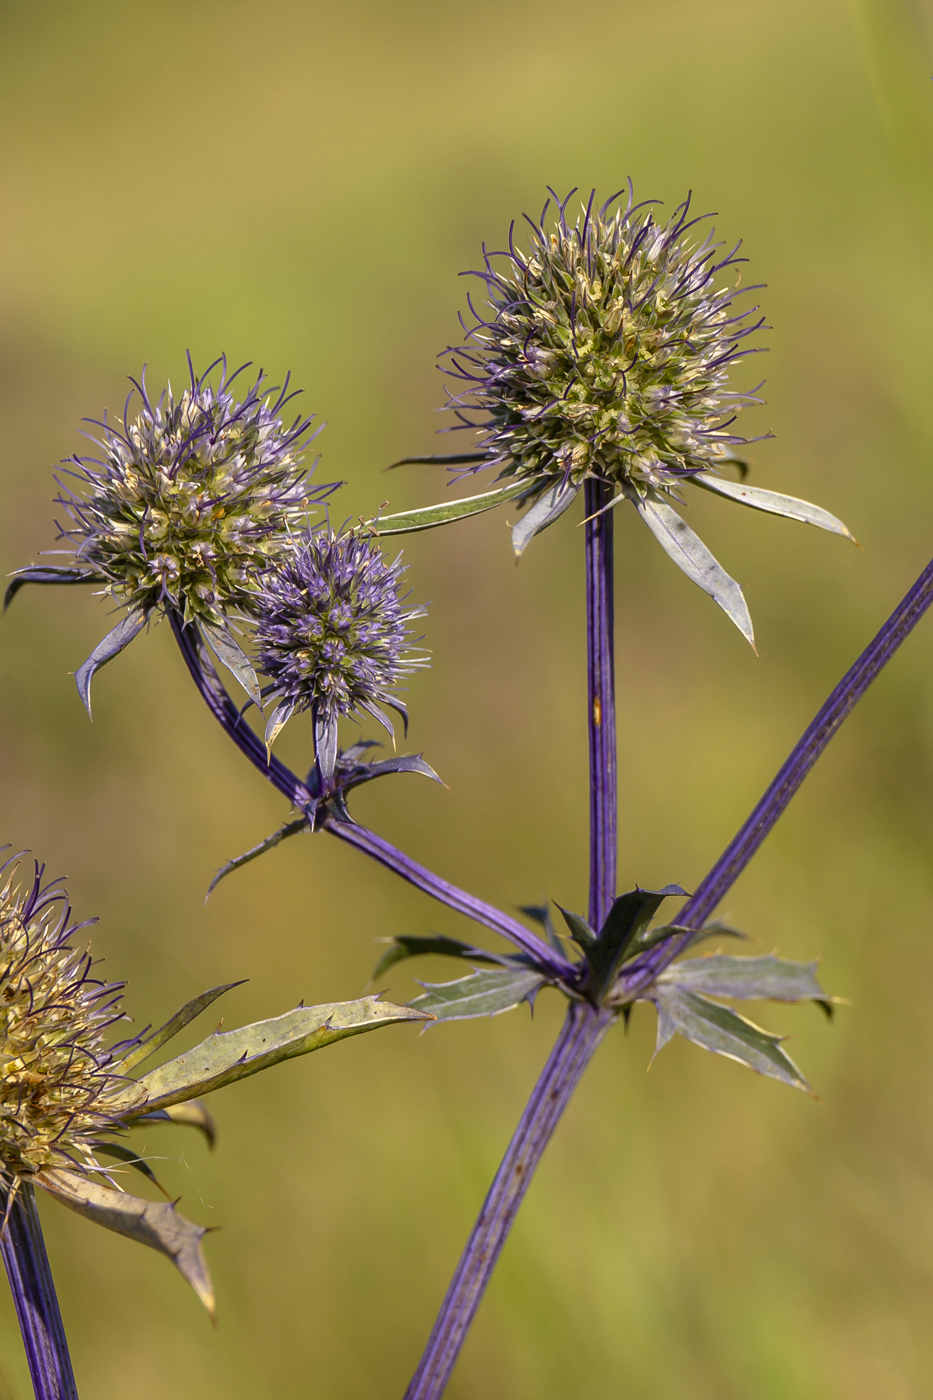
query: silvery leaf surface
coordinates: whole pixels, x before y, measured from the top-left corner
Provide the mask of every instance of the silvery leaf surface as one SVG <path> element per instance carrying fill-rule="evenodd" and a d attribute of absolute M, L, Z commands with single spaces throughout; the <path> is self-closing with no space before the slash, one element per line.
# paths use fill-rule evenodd
<path fill-rule="evenodd" d="M 754 648 L 754 635 L 752 623 L 740 585 L 728 575 L 707 547 L 686 522 L 655 492 L 642 497 L 633 491 L 630 498 L 639 514 L 667 554 L 688 577 L 714 599 Z"/>
<path fill-rule="evenodd" d="M 442 503 L 388 516 L 375 517 L 366 522 L 366 528 L 379 536 L 417 532 L 484 512 L 528 492 L 528 481 L 522 480 L 475 496 Z"/>
<path fill-rule="evenodd" d="M 798 1069 L 780 1046 L 781 1037 L 769 1033 L 728 1008 L 675 984 L 658 982 L 650 994 L 658 1012 L 658 1035 L 655 1055 L 669 1041 L 675 1032 L 703 1048 L 739 1062 L 759 1073 L 810 1093 L 810 1088 Z"/>
<path fill-rule="evenodd" d="M 706 995 L 746 1000 L 764 999 L 783 1002 L 816 1001 L 831 1011 L 832 1001 L 818 983 L 816 972 L 818 963 L 804 963 L 772 956 L 748 957 L 715 954 L 673 963 L 658 977 L 658 985 L 673 985 Z"/>
<path fill-rule="evenodd" d="M 96 672 L 120 653 L 138 634 L 146 624 L 148 615 L 136 611 L 128 613 L 114 629 L 103 638 L 75 674 L 76 683 L 82 700 L 90 717 L 91 713 L 90 692 L 91 683 Z"/>
<path fill-rule="evenodd" d="M 573 504 L 581 487 L 559 481 L 549 488 L 531 505 L 522 517 L 511 529 L 511 541 L 516 558 L 520 558 L 533 537 L 545 529 L 563 514 Z"/>
<path fill-rule="evenodd" d="M 354 1001 L 298 1008 L 285 1015 L 229 1031 L 218 1031 L 186 1053 L 140 1077 L 138 1085 L 146 1097 L 143 1103 L 131 1105 L 135 1115 L 190 1100 L 256 1073 L 286 1059 L 310 1053 L 339 1040 L 400 1022 L 432 1019 L 418 1008 L 393 1005 L 372 996 Z"/>
<path fill-rule="evenodd" d="M 689 479 L 691 483 L 704 489 L 752 508 L 807 523 L 849 539 L 855 542 L 855 538 L 844 524 L 825 509 L 798 498 L 724 479 L 708 473 L 698 473 Z"/>
<path fill-rule="evenodd" d="M 448 956 L 496 966 L 515 966 L 518 959 L 505 955 L 498 955 L 446 936 L 413 936 L 401 935 L 390 940 L 390 946 L 380 959 L 371 976 L 371 981 L 377 979 L 392 966 L 403 960 L 429 955 Z"/>
<path fill-rule="evenodd" d="M 508 969 L 484 969 L 452 982 L 439 984 L 422 983 L 426 992 L 412 1001 L 411 1008 L 424 1012 L 429 1012 L 438 1020 L 451 1020 L 496 1015 L 519 1006 L 523 1001 L 531 1000 L 546 980 L 541 974 L 530 970 Z"/>
<path fill-rule="evenodd" d="M 214 1293 L 201 1248 L 201 1241 L 207 1230 L 188 1221 L 171 1204 L 151 1202 L 99 1184 L 77 1173 L 56 1169 L 47 1169 L 36 1176 L 35 1181 L 57 1199 L 85 1218 L 157 1250 L 169 1257 L 195 1291 L 213 1319 L 214 1313 Z"/>
<path fill-rule="evenodd" d="M 106 583 L 106 577 L 92 570 L 73 566 L 34 565 L 15 570 L 4 594 L 3 608 L 4 612 L 21 588 L 27 584 L 52 585 L 70 585 L 100 583 Z"/>
<path fill-rule="evenodd" d="M 242 979 L 230 984 L 223 984 L 202 993 L 190 1000 L 159 1029 L 141 1043 L 135 1046 L 111 1067 L 114 1073 L 123 1074 L 150 1057 L 227 991 L 244 984 Z"/>
<path fill-rule="evenodd" d="M 203 621 L 201 625 L 208 644 L 221 663 L 228 669 L 260 711 L 262 710 L 262 698 L 259 683 L 254 669 L 248 657 L 233 636 L 231 630 Z"/>

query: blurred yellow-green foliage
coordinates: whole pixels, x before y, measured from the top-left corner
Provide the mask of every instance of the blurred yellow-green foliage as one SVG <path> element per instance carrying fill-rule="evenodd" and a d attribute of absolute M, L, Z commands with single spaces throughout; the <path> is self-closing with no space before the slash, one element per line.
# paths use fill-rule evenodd
<path fill-rule="evenodd" d="M 765 407 L 745 421 L 777 438 L 755 448 L 755 482 L 817 500 L 850 523 L 864 551 L 796 525 L 700 499 L 690 518 L 747 592 L 760 640 L 757 660 L 723 615 L 673 568 L 630 513 L 619 517 L 620 854 L 624 884 L 699 880 L 814 711 L 929 557 L 933 543 L 931 324 L 933 320 L 933 126 L 929 13 L 892 0 L 497 0 L 469 4 L 210 0 L 6 0 L 0 9 L 1 566 L 7 572 L 53 544 L 50 465 L 80 446 L 79 418 L 122 409 L 126 376 L 148 361 L 151 384 L 222 352 L 294 376 L 323 420 L 321 477 L 346 479 L 338 516 L 438 498 L 438 469 L 379 470 L 402 453 L 435 450 L 442 391 L 433 356 L 450 341 L 482 240 L 500 247 L 512 217 L 541 207 L 544 185 L 635 189 L 675 204 L 690 187 L 726 238 L 743 237 L 771 324 Z M 546 1157 L 449 1390 L 454 1399 L 914 1400 L 933 1386 L 933 623 L 926 620 L 859 709 L 725 906 L 761 950 L 822 959 L 825 985 L 851 1001 L 830 1028 L 808 1007 L 764 1013 L 812 1078 L 819 1103 L 677 1041 L 647 1074 L 654 1015 L 644 1006 L 603 1048 Z M 176 1130 L 146 1140 L 190 1216 L 224 1228 L 207 1242 L 220 1305 L 216 1333 L 167 1262 L 52 1206 L 44 1218 L 85 1398 L 394 1397 L 402 1392 L 475 1211 L 560 1020 L 556 996 L 542 996 L 536 1014 L 358 1039 L 223 1093 L 215 1155 Z M 225 741 L 191 689 L 165 627 L 157 627 L 98 678 L 91 726 L 69 676 L 107 627 L 106 606 L 85 591 L 30 589 L 4 620 L 0 650 L 1 835 L 66 873 L 79 915 L 101 915 L 92 939 L 144 1024 L 210 984 L 248 976 L 223 1008 L 229 1024 L 363 991 L 381 939 L 401 931 L 471 935 L 470 927 L 325 836 L 293 840 L 202 898 L 211 873 L 284 819 L 283 804 Z M 502 512 L 405 543 L 415 597 L 428 600 L 433 669 L 411 683 L 412 749 L 423 750 L 450 790 L 402 777 L 359 796 L 357 814 L 442 873 L 506 907 L 548 894 L 574 908 L 585 904 L 586 818 L 581 535 L 566 518 L 513 567 Z M 0 1308 L 2 1371 L 15 1400 L 30 1393 L 10 1304 Z M 297 763 L 304 741 L 296 724 L 283 749 Z M 410 996 L 411 979 L 393 972 L 391 994 Z"/>

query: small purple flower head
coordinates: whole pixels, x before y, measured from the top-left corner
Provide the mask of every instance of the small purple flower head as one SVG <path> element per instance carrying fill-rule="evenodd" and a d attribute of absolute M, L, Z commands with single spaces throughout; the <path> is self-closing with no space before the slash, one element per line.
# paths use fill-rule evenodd
<path fill-rule="evenodd" d="M 393 692 L 397 682 L 428 661 L 410 646 L 412 620 L 424 615 L 424 608 L 406 608 L 398 592 L 403 568 L 399 558 L 389 565 L 372 539 L 358 532 L 339 533 L 328 527 L 307 533 L 276 561 L 264 577 L 257 610 L 256 637 L 260 669 L 272 682 L 267 692 L 275 705 L 265 732 L 268 747 L 291 716 L 310 710 L 314 727 L 316 762 L 326 784 L 332 778 L 337 752 L 338 718 L 368 712 L 393 734 L 392 724 L 381 706 L 390 706 L 407 721 L 406 708 Z"/>
<path fill-rule="evenodd" d="M 736 311 L 737 286 L 717 281 L 738 261 L 737 248 L 723 256 L 711 233 L 699 240 L 687 199 L 665 223 L 658 223 L 646 205 L 634 205 L 630 189 L 628 201 L 611 212 L 616 196 L 594 209 L 595 191 L 572 225 L 565 214 L 570 195 L 548 221 L 549 200 L 538 223 L 530 221 L 530 247 L 521 252 L 510 233 L 509 252 L 485 255 L 486 305 L 472 310 L 477 323 L 467 331 L 467 349 L 450 351 L 450 374 L 465 386 L 451 403 L 465 427 L 480 427 L 482 445 L 504 474 L 547 485 L 579 486 L 587 476 L 605 479 L 618 490 L 670 489 L 680 480 L 729 460 L 743 440 L 731 428 L 737 412 L 748 397 L 729 388 L 729 369 L 750 352 L 742 342 L 763 324 L 754 307 Z"/>
<path fill-rule="evenodd" d="M 142 404 L 135 421 L 129 419 L 130 396 L 121 423 L 100 422 L 99 457 L 74 456 L 71 475 L 80 484 L 58 498 L 72 522 L 61 533 L 75 544 L 76 562 L 104 580 L 107 592 L 141 618 L 163 604 L 179 609 L 185 618 L 225 629 L 227 612 L 253 615 L 260 576 L 288 530 L 306 518 L 310 504 L 328 489 L 311 494 L 301 459 L 308 442 L 310 419 L 297 419 L 287 427 L 280 414 L 290 399 L 287 377 L 282 390 L 265 389 L 262 373 L 238 402 L 231 387 L 243 368 L 229 375 L 225 359 L 216 361 L 198 378 L 188 357 L 190 383 L 176 400 L 170 386 L 155 405 L 149 400 L 144 379 L 132 382 Z M 216 384 L 209 379 L 218 365 L 222 367 Z"/>

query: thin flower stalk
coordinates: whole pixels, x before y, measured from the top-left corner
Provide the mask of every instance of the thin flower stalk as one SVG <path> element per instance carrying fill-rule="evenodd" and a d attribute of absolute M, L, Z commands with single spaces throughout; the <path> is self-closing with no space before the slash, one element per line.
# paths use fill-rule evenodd
<path fill-rule="evenodd" d="M 613 512 L 607 508 L 613 496 L 610 488 L 601 480 L 587 479 L 584 490 L 586 515 L 585 536 L 589 759 L 590 785 L 590 890 L 589 919 L 594 928 L 602 927 L 616 894 L 617 834 L 617 788 L 614 669 L 613 529 Z"/>
<path fill-rule="evenodd" d="M 560 979 L 567 977 L 571 965 L 515 919 L 442 878 L 366 828 L 325 814 L 318 823 L 320 828 L 375 859 L 405 880 L 448 907 L 491 929 L 528 954 Z M 174 611 L 170 616 L 171 626 L 192 679 L 211 712 L 235 744 L 265 778 L 299 810 L 305 810 L 312 801 L 312 795 L 307 785 L 274 755 L 268 758 L 264 743 L 246 722 L 198 644 L 196 634 Z"/>
<path fill-rule="evenodd" d="M 865 692 L 933 603 L 933 565 L 931 561 L 870 643 L 828 697 L 753 810 L 675 920 L 678 925 L 691 930 L 702 926 L 747 866 L 792 799 L 812 767 Z M 681 953 L 690 941 L 689 933 L 648 952 L 628 969 L 624 989 L 632 999 Z"/>
<path fill-rule="evenodd" d="M 36 1400 L 79 1400 L 62 1319 L 43 1238 L 33 1187 L 22 1181 L 9 1208 L 4 1230 L 0 1238 L 0 1249 L 10 1285 L 23 1340 Z"/>
<path fill-rule="evenodd" d="M 536 1167 L 584 1071 L 615 1015 L 611 1010 L 574 1002 L 569 1006 L 562 1030 L 531 1096 L 476 1221 L 420 1363 L 405 1394 L 405 1400 L 436 1400 L 444 1391 L 475 1314 Z"/>

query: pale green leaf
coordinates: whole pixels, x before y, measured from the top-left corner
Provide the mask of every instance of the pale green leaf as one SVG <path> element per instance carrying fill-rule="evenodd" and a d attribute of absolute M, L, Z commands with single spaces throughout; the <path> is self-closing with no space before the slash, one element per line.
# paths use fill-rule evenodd
<path fill-rule="evenodd" d="M 284 1015 L 226 1032 L 218 1031 L 186 1053 L 149 1072 L 137 1082 L 146 1097 L 136 1112 L 150 1111 L 189 1100 L 249 1076 L 283 1060 L 315 1051 L 335 1041 L 399 1022 L 430 1020 L 421 1010 L 380 1001 L 375 995 L 358 1000 L 312 1007 L 301 1007 Z"/>
<path fill-rule="evenodd" d="M 572 505 L 580 490 L 578 485 L 558 481 L 538 498 L 512 528 L 511 533 L 512 545 L 516 558 L 520 558 L 533 537 L 549 526 Z"/>
<path fill-rule="evenodd" d="M 126 1127 L 136 1127 L 167 1122 L 196 1128 L 204 1135 L 211 1150 L 215 1146 L 217 1134 L 215 1121 L 201 1099 L 195 1099 L 124 1119 Z"/>
<path fill-rule="evenodd" d="M 700 473 L 688 478 L 691 483 L 704 489 L 752 508 L 810 524 L 832 533 L 838 534 L 855 542 L 854 536 L 843 523 L 823 508 L 798 498 L 724 479 L 708 473 Z"/>
<path fill-rule="evenodd" d="M 711 596 L 754 648 L 753 626 L 741 588 L 725 571 L 702 541 L 680 516 L 657 493 L 643 497 L 632 491 L 630 498 L 639 514 L 667 554 L 690 579 Z"/>
<path fill-rule="evenodd" d="M 425 994 L 414 999 L 410 1005 L 414 1009 L 431 1014 L 438 1020 L 464 1019 L 483 1016 L 493 1016 L 512 1009 L 527 1000 L 531 1000 L 546 980 L 541 974 L 530 970 L 483 969 L 452 982 L 439 984 L 423 983 Z"/>
<path fill-rule="evenodd" d="M 88 658 L 75 673 L 75 678 L 80 695 L 90 717 L 91 713 L 90 688 L 93 678 L 98 670 L 118 655 L 138 634 L 146 624 L 147 614 L 131 610 L 93 650 Z"/>
<path fill-rule="evenodd" d="M 246 692 L 257 708 L 262 709 L 262 698 L 259 683 L 254 669 L 248 657 L 236 641 L 228 627 L 223 627 L 204 621 L 201 625 L 208 644 L 222 664 L 226 667 Z"/>
<path fill-rule="evenodd" d="M 437 526 L 484 512 L 528 492 L 529 484 L 526 479 L 475 496 L 436 504 L 393 515 L 375 517 L 365 522 L 366 528 L 378 535 L 389 535 L 415 532 Z"/>
<path fill-rule="evenodd" d="M 158 1030 L 132 1049 L 110 1068 L 114 1074 L 123 1075 L 150 1057 L 227 991 L 244 984 L 242 979 L 237 982 L 221 985 L 204 992 L 191 999 Z"/>
<path fill-rule="evenodd" d="M 207 1230 L 188 1221 L 171 1204 L 151 1202 L 97 1183 L 77 1173 L 56 1169 L 47 1169 L 36 1176 L 35 1181 L 54 1197 L 85 1218 L 157 1250 L 169 1257 L 192 1287 L 213 1319 L 214 1315 L 214 1293 L 201 1248 L 201 1241 Z"/>
<path fill-rule="evenodd" d="M 710 996 L 718 996 L 744 1000 L 766 999 L 784 1002 L 812 1000 L 831 1008 L 831 1000 L 820 986 L 816 976 L 817 962 L 803 963 L 771 956 L 745 957 L 717 954 L 674 963 L 659 976 L 658 984 L 669 984 Z"/>
<path fill-rule="evenodd" d="M 780 1047 L 781 1037 L 769 1033 L 728 1008 L 675 985 L 657 983 L 649 998 L 655 1003 L 658 1014 L 658 1036 L 656 1053 L 664 1046 L 675 1032 L 708 1050 L 739 1062 L 761 1074 L 775 1078 L 789 1085 L 811 1092 L 799 1070 Z"/>

